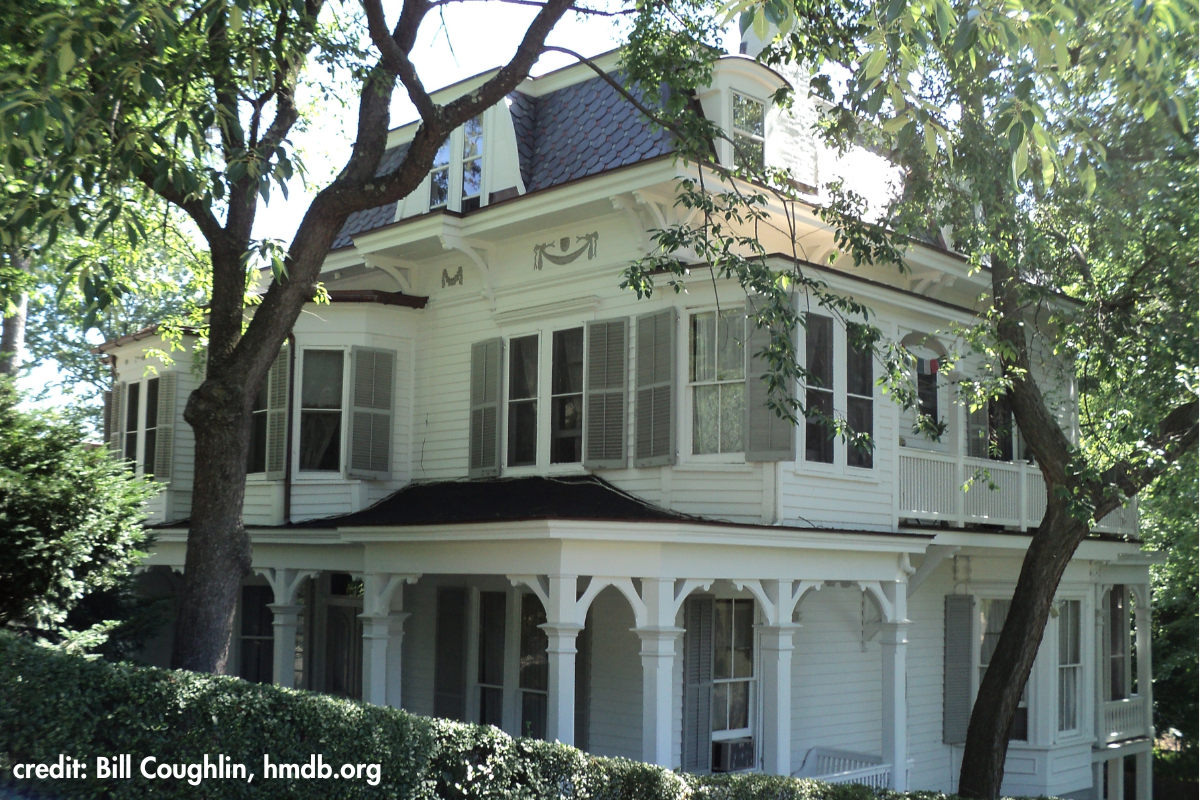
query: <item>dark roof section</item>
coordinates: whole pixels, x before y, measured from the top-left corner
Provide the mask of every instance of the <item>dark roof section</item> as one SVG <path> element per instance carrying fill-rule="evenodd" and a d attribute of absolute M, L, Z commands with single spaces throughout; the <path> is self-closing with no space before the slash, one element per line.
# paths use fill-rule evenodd
<path fill-rule="evenodd" d="M 513 92 L 508 97 L 516 136 L 520 171 L 527 193 L 548 188 L 670 153 L 674 147 L 669 132 L 656 127 L 630 102 L 601 78 L 595 77 L 538 97 Z M 396 203 L 351 214 L 332 246 L 331 250 L 349 246 L 354 235 L 391 224 L 395 221 Z M 386 152 L 378 174 L 385 174 L 399 167 L 409 146 L 405 144 Z M 652 108 L 660 104 L 636 88 L 632 93 Z"/>
<path fill-rule="evenodd" d="M 341 231 L 331 245 L 331 249 L 337 249 L 351 245 L 351 236 L 389 224 L 395 221 L 397 203 L 393 202 L 373 208 L 355 212 L 348 217 Z M 386 151 L 376 172 L 376 176 L 386 175 L 396 170 L 403 161 L 410 145 L 406 143 Z"/>
<path fill-rule="evenodd" d="M 328 295 L 331 302 L 360 303 L 374 303 L 418 309 L 424 308 L 428 301 L 428 297 L 424 296 L 408 295 L 402 292 L 390 292 L 379 290 L 328 290 Z"/>
<path fill-rule="evenodd" d="M 567 519 L 625 521 L 699 521 L 699 518 L 668 511 L 620 490 L 602 479 L 591 475 L 532 477 L 450 481 L 410 484 L 369 508 L 349 514 L 297 523 L 290 527 L 326 529 L 340 527 L 379 526 L 384 527 L 517 521 L 535 519 Z"/>

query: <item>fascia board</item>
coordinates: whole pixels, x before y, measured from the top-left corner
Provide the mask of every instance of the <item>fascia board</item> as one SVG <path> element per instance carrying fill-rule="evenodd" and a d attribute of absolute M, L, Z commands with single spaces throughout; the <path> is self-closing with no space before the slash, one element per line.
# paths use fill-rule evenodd
<path fill-rule="evenodd" d="M 519 85 L 517 90 L 532 97 L 540 97 L 566 87 L 597 76 L 590 66 L 580 63 L 576 63 L 552 71 L 537 77 L 528 78 Z M 617 50 L 612 50 L 589 59 L 594 64 L 606 72 L 612 72 L 618 67 L 621 53 Z"/>
<path fill-rule="evenodd" d="M 936 534 L 932 544 L 962 547 L 960 554 L 975 554 L 986 555 L 990 551 L 1027 551 L 1032 537 L 1026 534 L 996 534 L 961 531 L 943 531 Z M 1137 542 L 1086 540 L 1080 544 L 1073 557 L 1077 560 L 1088 560 L 1127 563 L 1126 559 L 1132 554 L 1141 553 L 1140 546 Z"/>
<path fill-rule="evenodd" d="M 714 544 L 738 547 L 756 547 L 898 553 L 924 553 L 929 541 L 924 536 L 860 533 L 847 533 L 819 530 L 773 529 L 678 523 L 662 523 L 560 520 L 533 520 L 520 522 L 450 525 L 379 527 L 351 527 L 338 529 L 344 542 L 496 541 L 503 540 L 554 539 L 623 542 L 655 542 L 665 544 Z"/>

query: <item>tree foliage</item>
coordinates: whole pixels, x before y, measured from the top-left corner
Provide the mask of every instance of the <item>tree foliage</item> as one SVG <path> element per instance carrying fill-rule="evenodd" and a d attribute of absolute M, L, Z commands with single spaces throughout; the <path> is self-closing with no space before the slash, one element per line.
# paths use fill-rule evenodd
<path fill-rule="evenodd" d="M 0 385 L 0 625 L 24 630 L 69 632 L 61 627 L 84 595 L 119 588 L 143 554 L 140 549 L 145 543 L 144 502 L 155 493 L 153 487 L 133 476 L 105 450 L 84 444 L 84 428 L 77 418 L 53 412 L 19 410 L 19 397 L 8 381 Z"/>

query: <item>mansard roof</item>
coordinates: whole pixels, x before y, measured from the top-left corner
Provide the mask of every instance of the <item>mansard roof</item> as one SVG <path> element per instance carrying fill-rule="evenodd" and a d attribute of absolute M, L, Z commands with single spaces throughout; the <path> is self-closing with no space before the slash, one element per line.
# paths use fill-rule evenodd
<path fill-rule="evenodd" d="M 510 113 L 516 135 L 520 173 L 527 193 L 545 189 L 666 154 L 673 150 L 672 135 L 653 124 L 613 87 L 598 76 L 539 96 L 516 91 L 508 96 Z M 352 245 L 352 236 L 393 223 L 396 216 L 396 202 L 351 214 L 332 246 L 334 250 Z M 401 165 L 409 145 L 402 144 L 385 152 L 377 175 L 389 174 Z M 632 93 L 642 99 L 643 93 L 635 89 Z"/>

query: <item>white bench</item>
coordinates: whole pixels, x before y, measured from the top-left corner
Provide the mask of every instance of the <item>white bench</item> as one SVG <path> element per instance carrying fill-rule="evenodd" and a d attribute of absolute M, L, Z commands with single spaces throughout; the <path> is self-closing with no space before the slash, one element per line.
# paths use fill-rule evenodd
<path fill-rule="evenodd" d="M 875 788 L 887 788 L 890 783 L 891 764 L 882 763 L 881 757 L 850 751 L 819 747 L 809 749 L 799 770 L 792 774 L 797 777 L 817 779 L 832 784 L 843 784 L 856 783 Z"/>

